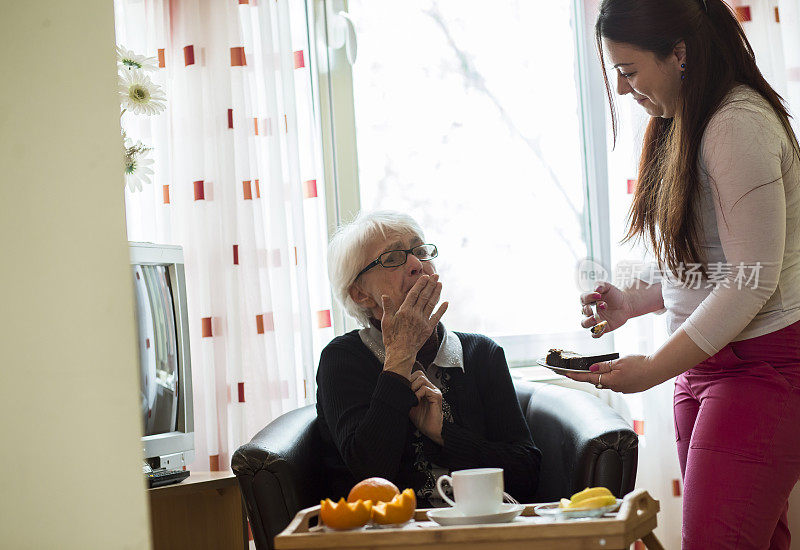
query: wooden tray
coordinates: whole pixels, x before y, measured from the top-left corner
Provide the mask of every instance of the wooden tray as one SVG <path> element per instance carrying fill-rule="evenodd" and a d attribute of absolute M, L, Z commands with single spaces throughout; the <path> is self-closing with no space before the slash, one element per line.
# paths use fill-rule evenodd
<path fill-rule="evenodd" d="M 310 527 L 310 522 L 319 515 L 319 506 L 301 510 L 283 532 L 275 538 L 275 549 L 331 549 L 358 548 L 388 550 L 414 549 L 419 550 L 509 550 L 612 549 L 626 550 L 634 541 L 641 539 L 650 550 L 664 550 L 652 533 L 657 524 L 657 516 L 660 506 L 645 490 L 639 490 L 626 495 L 617 514 L 595 519 L 558 520 L 536 516 L 533 504 L 528 505 L 520 517 L 511 523 L 488 525 L 453 526 L 444 527 L 428 520 L 425 510 L 417 510 L 413 521 L 400 528 L 366 528 L 350 531 L 331 531 L 319 526 Z"/>

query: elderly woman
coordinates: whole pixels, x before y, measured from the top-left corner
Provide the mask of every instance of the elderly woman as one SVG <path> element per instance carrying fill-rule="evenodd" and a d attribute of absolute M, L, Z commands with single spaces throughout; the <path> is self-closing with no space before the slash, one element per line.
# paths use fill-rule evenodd
<path fill-rule="evenodd" d="M 322 352 L 317 377 L 319 426 L 328 451 L 324 459 L 333 476 L 332 487 L 343 497 L 358 480 L 375 476 L 387 478 L 402 488 L 413 487 L 422 506 L 435 506 L 441 503 L 435 488 L 437 476 L 453 470 L 481 467 L 503 467 L 506 491 L 521 501 L 531 501 L 537 485 L 540 457 L 519 406 L 502 348 L 485 336 L 447 331 L 439 321 L 448 307 L 446 302 L 435 308 L 443 288 L 432 261 L 437 255 L 436 245 L 426 244 L 421 227 L 408 215 L 391 212 L 361 213 L 352 223 L 340 228 L 329 245 L 329 274 L 334 292 L 341 305 L 365 327 L 333 339 Z"/>

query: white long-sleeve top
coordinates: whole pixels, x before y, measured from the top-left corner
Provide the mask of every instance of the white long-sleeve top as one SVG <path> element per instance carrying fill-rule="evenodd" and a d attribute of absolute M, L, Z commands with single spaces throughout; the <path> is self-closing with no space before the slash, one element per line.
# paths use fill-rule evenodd
<path fill-rule="evenodd" d="M 777 116 L 763 97 L 748 86 L 736 86 L 710 121 L 702 139 L 699 163 L 702 187 L 700 203 L 701 247 L 706 256 L 706 268 L 713 280 L 704 279 L 699 283 L 693 275 L 681 284 L 674 273 L 668 273 L 662 280 L 662 292 L 670 334 L 682 326 L 692 340 L 706 353 L 713 355 L 730 342 L 751 338 L 773 332 L 800 320 L 800 162 L 795 158 L 791 142 Z"/>

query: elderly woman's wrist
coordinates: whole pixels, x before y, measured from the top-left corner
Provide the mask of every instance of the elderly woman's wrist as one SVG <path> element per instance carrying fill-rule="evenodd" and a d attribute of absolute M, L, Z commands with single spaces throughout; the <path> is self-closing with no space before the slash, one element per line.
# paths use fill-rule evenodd
<path fill-rule="evenodd" d="M 412 370 L 415 362 L 415 356 L 408 353 L 394 353 L 389 350 L 387 350 L 384 366 L 384 370 L 400 374 L 406 377 L 410 376 Z"/>
<path fill-rule="evenodd" d="M 443 422 L 442 422 L 438 424 L 436 431 L 431 439 L 437 443 L 441 446 L 444 446 L 443 433 Z"/>
<path fill-rule="evenodd" d="M 386 348 L 386 360 L 392 360 L 398 362 L 410 362 L 412 366 L 416 358 L 416 352 L 399 346 L 390 346 Z"/>
<path fill-rule="evenodd" d="M 443 435 L 442 430 L 442 425 L 437 428 L 424 426 L 419 426 L 418 428 L 421 433 L 431 441 L 436 444 L 440 446 L 444 445 Z"/>

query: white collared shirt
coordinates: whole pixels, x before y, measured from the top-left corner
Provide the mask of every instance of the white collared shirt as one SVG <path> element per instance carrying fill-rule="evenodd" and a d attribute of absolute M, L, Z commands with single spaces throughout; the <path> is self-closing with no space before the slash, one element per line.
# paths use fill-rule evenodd
<path fill-rule="evenodd" d="M 441 376 L 435 376 L 437 369 L 430 368 L 434 366 L 445 368 L 460 368 L 464 372 L 463 348 L 460 340 L 456 334 L 445 329 L 444 334 L 437 353 L 431 365 L 427 366 L 419 365 L 430 380 L 441 390 L 443 389 L 441 383 Z M 385 361 L 386 353 L 381 331 L 371 323 L 369 328 L 364 328 L 359 331 L 359 336 L 364 344 L 375 356 L 382 365 Z"/>

